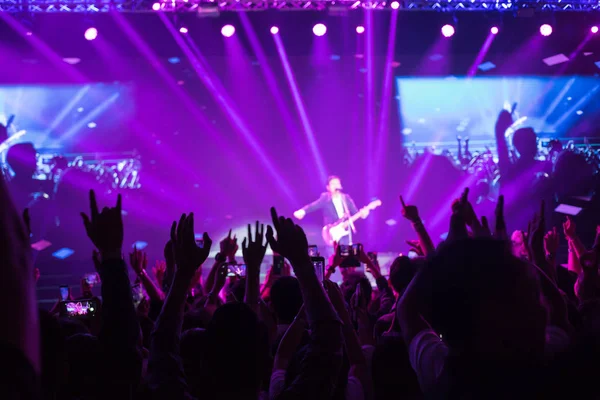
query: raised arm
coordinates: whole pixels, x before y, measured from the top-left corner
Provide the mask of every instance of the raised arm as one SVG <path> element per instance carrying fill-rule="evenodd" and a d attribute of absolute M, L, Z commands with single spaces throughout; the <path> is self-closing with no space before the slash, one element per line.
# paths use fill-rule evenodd
<path fill-rule="evenodd" d="M 502 110 L 496 123 L 495 130 L 495 135 L 501 176 L 505 176 L 509 172 L 511 164 L 509 154 L 509 149 L 506 141 L 505 134 L 506 130 L 514 123 L 510 112 L 506 110 Z"/>
<path fill-rule="evenodd" d="M 0 344 L 5 363 L 10 363 L 1 383 L 7 383 L 12 386 L 1 386 L 5 388 L 15 387 L 31 378 L 35 382 L 34 375 L 40 372 L 38 313 L 36 302 L 34 272 L 28 232 L 11 198 L 1 173 L 0 175 L 0 267 L 2 274 L 0 281 L 0 298 L 3 305 L 0 312 L 0 319 L 5 322 L 0 332 Z M 31 376 L 17 376 L 26 364 Z M 13 394 L 18 399 L 23 393 L 2 393 L 9 398 Z M 29 387 L 28 390 L 35 391 L 35 387 Z M 15 382 L 12 378 L 21 380 Z M 8 361 L 13 360 L 15 365 Z"/>
<path fill-rule="evenodd" d="M 122 256 L 123 237 L 124 233 L 121 210 L 121 195 L 118 196 L 116 207 L 106 207 L 99 213 L 94 191 L 90 191 L 90 204 L 91 214 L 89 218 L 85 213 L 81 213 L 87 234 L 100 253 L 101 263 L 99 271 L 102 283 L 101 290 L 103 303 L 102 308 L 102 328 L 99 335 L 99 339 L 103 349 L 103 355 L 111 367 L 106 372 L 109 380 L 107 388 L 121 396 L 127 393 L 138 384 L 142 366 L 140 350 L 138 346 L 139 341 L 140 329 L 135 308 L 132 299 L 131 288 L 126 266 Z"/>
<path fill-rule="evenodd" d="M 418 212 L 417 206 L 406 205 L 401 195 L 400 200 L 402 208 L 402 213 L 403 217 L 410 221 L 419 239 L 420 244 L 425 256 L 429 256 L 433 254 L 435 250 L 435 247 L 432 240 L 423 224 Z"/>
<path fill-rule="evenodd" d="M 242 248 L 244 261 L 246 265 L 246 286 L 244 302 L 250 306 L 256 312 L 258 312 L 258 305 L 260 297 L 260 290 L 259 286 L 260 274 L 260 268 L 266 251 L 267 243 L 263 244 L 264 240 L 264 225 L 256 221 L 255 235 L 253 241 L 250 223 L 248 226 L 248 237 L 243 239 Z"/>
<path fill-rule="evenodd" d="M 181 399 L 189 397 L 179 351 L 179 340 L 181 332 L 186 297 L 192 280 L 198 269 L 207 258 L 213 243 L 207 233 L 203 235 L 204 244 L 201 249 L 195 242 L 193 213 L 188 215 L 183 214 L 178 223 L 173 223 L 171 230 L 171 236 L 177 268 L 171 288 L 156 323 L 151 339 L 150 357 L 148 367 L 148 383 L 155 394 L 155 398 L 176 399 Z"/>
<path fill-rule="evenodd" d="M 328 195 L 324 192 L 317 200 L 309 204 L 294 212 L 294 216 L 298 219 L 303 219 L 306 214 L 316 211 L 322 208 L 326 204 Z"/>
<path fill-rule="evenodd" d="M 273 207 L 271 211 L 274 226 L 278 236 L 275 240 L 273 229 L 269 226 L 267 230 L 267 239 L 273 250 L 289 260 L 300 284 L 306 313 L 310 329 L 311 341 L 307 352 L 301 365 L 301 369 L 298 375 L 288 388 L 274 398 L 281 399 L 316 399 L 329 398 L 335 386 L 342 360 L 342 346 L 341 323 L 322 286 L 318 279 L 308 254 L 308 245 L 306 236 L 301 228 L 293 223 L 291 219 L 287 219 L 278 216 Z"/>
<path fill-rule="evenodd" d="M 149 276 L 146 271 L 147 265 L 147 254 L 135 248 L 133 252 L 129 254 L 130 264 L 151 300 L 164 301 L 165 296 L 161 289 L 154 282 Z"/>

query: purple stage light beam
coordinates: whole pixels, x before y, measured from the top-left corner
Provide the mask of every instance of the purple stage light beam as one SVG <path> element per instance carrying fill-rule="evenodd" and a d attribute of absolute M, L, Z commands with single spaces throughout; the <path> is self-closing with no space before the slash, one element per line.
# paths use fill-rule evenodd
<path fill-rule="evenodd" d="M 395 50 L 395 43 L 397 27 L 398 13 L 398 9 L 393 9 L 390 18 L 390 27 L 388 37 L 388 45 L 385 62 L 384 71 L 384 80 L 380 103 L 381 109 L 379 119 L 379 127 L 377 135 L 377 141 L 374 160 L 375 162 L 375 177 L 373 185 L 368 192 L 378 193 L 381 187 L 382 167 L 385 163 L 386 153 L 385 149 L 387 141 L 389 124 L 390 100 L 392 95 L 393 69 L 393 65 Z"/>
<path fill-rule="evenodd" d="M 312 127 L 299 91 L 283 44 L 279 35 L 275 35 L 274 38 L 276 46 L 283 68 L 299 114 L 309 146 L 314 157 L 319 172 L 319 176 L 322 182 L 326 182 L 327 176 L 326 167 L 318 147 Z"/>
<path fill-rule="evenodd" d="M 598 33 L 599 29 L 599 27 L 597 26 L 593 26 L 590 28 L 590 32 L 593 34 L 594 34 Z"/>
<path fill-rule="evenodd" d="M 0 19 L 21 35 L 28 42 L 57 67 L 62 70 L 78 83 L 84 83 L 88 82 L 87 77 L 80 72 L 75 67 L 64 62 L 62 57 L 57 54 L 53 49 L 35 35 L 31 35 L 31 32 L 7 12 L 0 12 Z"/>
<path fill-rule="evenodd" d="M 283 98 L 280 87 L 259 39 L 246 13 L 240 13 L 240 20 L 251 47 L 261 67 L 260 69 L 263 75 L 271 93 L 277 105 L 277 111 L 281 117 L 285 125 L 287 132 L 296 132 L 296 128 L 294 118 L 291 113 L 288 106 Z M 305 146 L 303 146 L 297 135 L 291 135 L 291 139 L 300 159 L 305 159 L 309 154 L 304 155 Z M 303 168 L 301 172 L 307 175 L 309 170 Z M 318 154 L 312 156 L 316 159 L 321 156 Z M 273 28 L 277 27 L 272 27 L 271 32 L 273 35 Z"/>
<path fill-rule="evenodd" d="M 366 91 L 365 95 L 366 117 L 366 147 L 367 157 L 372 158 L 375 156 L 374 151 L 374 139 L 375 131 L 374 114 L 375 110 L 374 77 L 374 46 L 373 11 L 368 8 L 365 12 L 366 44 L 365 42 L 366 74 Z M 365 181 L 369 182 L 367 192 L 368 198 L 376 195 L 372 192 L 374 189 L 372 186 L 377 175 L 372 162 L 367 164 Z"/>
<path fill-rule="evenodd" d="M 280 188 L 289 201 L 297 203 L 290 186 L 281 176 L 278 172 L 277 167 L 273 164 L 253 133 L 246 124 L 238 113 L 234 103 L 230 99 L 226 92 L 212 71 L 208 70 L 208 65 L 202 56 L 200 51 L 189 36 L 183 36 L 178 34 L 171 22 L 164 14 L 160 13 L 159 17 L 193 66 L 197 75 L 223 110 L 233 126 L 237 129 L 256 156 L 256 159 L 272 177 L 274 181 Z M 186 38 L 187 42 L 182 38 Z"/>
<path fill-rule="evenodd" d="M 224 157 L 231 160 L 235 160 L 239 157 L 231 151 L 225 142 L 222 135 L 215 130 L 214 126 L 207 118 L 204 114 L 200 112 L 196 104 L 190 97 L 169 73 L 161 60 L 156 56 L 151 48 L 133 27 L 129 23 L 121 13 L 112 13 L 111 15 L 124 34 L 136 47 L 144 57 L 181 101 L 182 104 L 198 124 L 200 128 L 209 135 L 215 146 L 223 152 Z M 169 163 L 176 165 L 180 170 L 184 171 L 192 177 L 195 171 L 189 166 L 181 162 L 179 156 L 172 153 L 168 147 L 164 147 L 161 154 L 167 159 Z M 179 33 L 177 37 L 182 37 Z"/>
<path fill-rule="evenodd" d="M 276 26 L 272 26 L 270 29 L 270 33 L 274 35 L 278 34 L 279 32 L 279 28 Z M 244 13 L 243 15 L 245 15 Z"/>
<path fill-rule="evenodd" d="M 491 31 L 487 36 L 485 41 L 482 47 L 479 51 L 476 57 L 467 74 L 467 77 L 474 77 L 477 72 L 479 66 L 483 61 L 496 36 L 496 34 Z"/>

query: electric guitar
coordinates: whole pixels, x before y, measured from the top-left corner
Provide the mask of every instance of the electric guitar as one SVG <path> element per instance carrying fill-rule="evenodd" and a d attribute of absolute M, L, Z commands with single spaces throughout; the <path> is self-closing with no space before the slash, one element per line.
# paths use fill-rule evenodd
<path fill-rule="evenodd" d="M 323 239 L 327 245 L 332 246 L 334 242 L 338 242 L 342 238 L 349 235 L 348 228 L 350 224 L 350 221 L 354 222 L 360 218 L 361 218 L 363 210 L 367 210 L 371 211 L 382 205 L 382 201 L 378 199 L 373 201 L 363 208 L 358 212 L 349 218 L 345 218 L 341 219 L 334 223 L 324 226 L 322 230 L 322 235 Z"/>

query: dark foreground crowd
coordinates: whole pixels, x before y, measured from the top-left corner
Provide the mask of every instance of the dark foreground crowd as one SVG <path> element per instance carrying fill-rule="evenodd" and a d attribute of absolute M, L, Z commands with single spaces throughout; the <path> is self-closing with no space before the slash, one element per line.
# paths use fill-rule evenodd
<path fill-rule="evenodd" d="M 123 252 L 123 227 L 120 196 L 115 207 L 98 208 L 94 192 L 90 192 L 91 214 L 81 213 L 88 236 L 97 250 L 93 260 L 101 282 L 101 299 L 94 299 L 95 312 L 86 318 L 65 318 L 60 306 L 49 312 L 37 310 L 28 218 L 15 210 L 3 180 L 0 184 L 1 301 L 0 353 L 4 367 L 0 375 L 0 399 L 342 399 L 506 399 L 599 398 L 600 312 L 598 271 L 600 235 L 589 251 L 578 237 L 574 221 L 566 220 L 562 229 L 570 250 L 566 269 L 557 262 L 557 251 L 563 232 L 546 229 L 543 203 L 527 231 L 507 237 L 503 197 L 499 199 L 493 223 L 476 216 L 466 191 L 453 203 L 447 240 L 435 247 L 414 205 L 398 204 L 419 239 L 411 243 L 421 256 L 417 258 L 397 257 L 391 266 L 388 278 L 382 275 L 376 259 L 360 248 L 351 256 L 363 263 L 378 285 L 374 290 L 364 275 L 352 269 L 338 246 L 321 281 L 309 254 L 304 230 L 272 209 L 272 226 L 251 225 L 241 245 L 246 277 L 227 278 L 238 248 L 237 240 L 229 235 L 216 246 L 206 232 L 200 242 L 194 236 L 194 214 L 183 215 L 172 226 L 164 260 L 148 273 L 146 256 L 135 249 L 128 260 L 138 279 L 131 283 Z M 262 286 L 258 274 L 268 245 L 288 261 L 282 270 L 270 270 Z M 341 287 L 327 279 L 336 268 L 344 269 Z M 143 287 L 143 298 L 134 304 L 132 286 Z M 209 251 L 218 245 L 220 251 L 214 260 L 208 260 Z M 201 280 L 201 268 L 211 268 L 207 279 Z"/>

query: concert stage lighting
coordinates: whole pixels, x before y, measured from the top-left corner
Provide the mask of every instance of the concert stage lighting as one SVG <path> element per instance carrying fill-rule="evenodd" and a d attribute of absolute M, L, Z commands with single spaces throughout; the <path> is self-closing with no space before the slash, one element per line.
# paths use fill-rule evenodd
<path fill-rule="evenodd" d="M 152 8 L 152 10 L 157 11 L 159 11 L 161 7 L 160 3 L 153 3 Z"/>
<path fill-rule="evenodd" d="M 399 2 L 395 1 L 394 0 L 391 4 L 391 8 L 395 10 L 397 10 L 400 6 Z"/>
<path fill-rule="evenodd" d="M 314 35 L 319 36 L 324 36 L 327 30 L 326 26 L 324 24 L 320 23 L 314 25 L 313 30 Z"/>
<path fill-rule="evenodd" d="M 272 26 L 270 29 L 271 34 L 275 35 L 279 33 L 279 28 L 276 26 Z"/>
<path fill-rule="evenodd" d="M 179 32 L 183 34 L 187 34 L 188 32 L 188 28 L 184 27 L 181 27 L 179 30 Z"/>
<path fill-rule="evenodd" d="M 540 33 L 542 36 L 546 36 L 546 37 L 551 35 L 553 30 L 552 26 L 548 24 L 544 24 L 540 26 Z"/>
<path fill-rule="evenodd" d="M 231 25 L 228 24 L 228 25 L 223 26 L 221 30 L 222 35 L 226 37 L 230 37 L 234 35 L 235 31 L 235 27 Z"/>
<path fill-rule="evenodd" d="M 365 32 L 365 28 L 362 26 L 357 26 L 356 28 L 356 32 L 359 34 L 361 34 Z"/>
<path fill-rule="evenodd" d="M 495 26 L 493 26 L 490 30 L 490 32 L 494 35 L 498 34 L 499 32 L 499 28 Z"/>
<path fill-rule="evenodd" d="M 84 36 L 86 40 L 91 41 L 96 39 L 98 35 L 98 32 L 96 28 L 92 27 L 90 27 L 85 31 Z"/>
<path fill-rule="evenodd" d="M 599 30 L 598 26 L 592 26 L 590 30 L 592 34 L 596 34 Z"/>
<path fill-rule="evenodd" d="M 448 24 L 446 24 L 441 28 L 441 32 L 444 37 L 448 38 L 454 35 L 455 31 L 455 29 L 452 25 Z"/>

